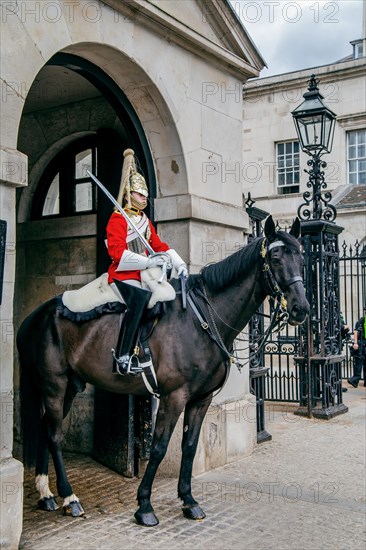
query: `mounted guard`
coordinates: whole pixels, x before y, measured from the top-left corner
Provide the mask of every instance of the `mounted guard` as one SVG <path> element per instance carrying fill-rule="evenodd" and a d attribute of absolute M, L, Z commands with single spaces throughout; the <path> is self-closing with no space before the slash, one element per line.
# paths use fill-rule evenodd
<path fill-rule="evenodd" d="M 114 362 L 114 372 L 122 375 L 134 372 L 134 366 L 138 368 L 138 353 L 134 351 L 139 326 L 146 307 L 153 307 L 157 301 L 167 301 L 174 300 L 176 295 L 172 286 L 166 282 L 167 274 L 185 278 L 188 276 L 187 266 L 179 254 L 160 239 L 152 223 L 143 211 L 148 204 L 148 189 L 144 176 L 137 171 L 134 151 L 127 148 L 124 152 L 124 159 L 120 189 L 115 209 L 108 222 L 106 230 L 107 238 L 106 243 L 112 262 L 108 270 L 108 282 L 116 293 L 123 300 L 127 307 L 116 350 L 113 350 Z M 93 177 L 100 187 L 102 185 Z"/>
<path fill-rule="evenodd" d="M 159 523 L 151 502 L 152 485 L 158 468 L 165 455 L 172 433 L 180 416 L 184 410 L 181 467 L 178 484 L 178 492 L 184 516 L 192 520 L 203 520 L 206 514 L 193 496 L 191 483 L 193 462 L 203 421 L 215 393 L 225 382 L 229 368 L 234 365 L 231 360 L 234 341 L 267 296 L 273 296 L 285 308 L 289 323 L 295 325 L 304 322 L 309 310 L 301 275 L 303 263 L 299 240 L 300 224 L 297 218 L 289 232 L 276 231 L 273 219 L 268 217 L 264 229 L 265 237 L 256 239 L 219 263 L 204 267 L 199 275 L 190 275 L 187 284 L 187 308 L 179 298 L 166 303 L 166 310 L 149 339 L 160 397 L 149 461 L 137 492 L 138 508 L 134 515 L 138 524 L 151 527 Z M 68 413 L 76 394 L 84 389 L 87 382 L 105 390 L 121 394 L 148 395 L 149 390 L 141 376 L 115 376 L 112 371 L 113 358 L 110 351 L 119 335 L 120 316 L 115 312 L 108 316 L 102 315 L 89 322 L 76 323 L 60 310 L 60 297 L 55 297 L 40 306 L 24 320 L 17 334 L 20 368 L 20 390 L 24 461 L 29 466 L 35 464 L 36 486 L 40 495 L 39 508 L 52 511 L 57 509 L 57 502 L 49 487 L 48 468 L 50 450 L 55 464 L 58 494 L 63 498 L 63 513 L 76 517 L 83 515 L 84 510 L 67 477 L 62 454 L 62 420 Z M 119 245 L 120 258 L 117 253 L 119 234 L 107 244 L 113 255 L 113 279 L 126 288 L 143 292 L 139 277 L 148 272 L 148 256 Z M 123 269 L 125 248 L 138 261 L 139 269 Z M 128 271 L 135 272 L 136 287 L 126 283 Z M 123 215 L 115 213 L 110 217 L 117 227 Z M 150 234 L 147 245 L 154 247 L 156 242 Z M 107 280 L 106 287 L 116 296 Z M 142 219 L 141 209 L 134 207 Z M 175 264 L 183 269 L 184 262 Z M 126 220 L 125 241 L 128 232 Z M 152 230 L 150 223 L 145 228 Z"/>

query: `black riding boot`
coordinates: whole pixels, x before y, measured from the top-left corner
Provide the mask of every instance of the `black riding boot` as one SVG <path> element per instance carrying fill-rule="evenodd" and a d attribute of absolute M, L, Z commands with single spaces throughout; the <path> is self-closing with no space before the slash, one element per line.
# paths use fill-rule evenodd
<path fill-rule="evenodd" d="M 116 280 L 114 281 L 126 304 L 127 308 L 120 332 L 116 350 L 112 350 L 114 359 L 113 368 L 113 372 L 119 374 L 124 375 L 129 373 L 133 374 L 133 356 L 132 352 L 136 342 L 139 327 L 142 316 L 152 294 L 150 291 Z M 136 357 L 136 366 L 138 365 Z"/>

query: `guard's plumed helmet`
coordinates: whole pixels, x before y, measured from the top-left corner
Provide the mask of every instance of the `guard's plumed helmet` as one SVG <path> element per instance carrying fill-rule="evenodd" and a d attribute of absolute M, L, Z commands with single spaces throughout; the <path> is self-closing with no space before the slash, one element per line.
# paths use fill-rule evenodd
<path fill-rule="evenodd" d="M 148 190 L 145 179 L 136 169 L 135 154 L 132 149 L 126 149 L 123 154 L 124 158 L 120 189 L 117 201 L 122 206 L 124 206 L 124 198 L 126 195 L 127 206 L 131 209 L 131 194 L 133 191 L 138 192 L 148 198 Z"/>

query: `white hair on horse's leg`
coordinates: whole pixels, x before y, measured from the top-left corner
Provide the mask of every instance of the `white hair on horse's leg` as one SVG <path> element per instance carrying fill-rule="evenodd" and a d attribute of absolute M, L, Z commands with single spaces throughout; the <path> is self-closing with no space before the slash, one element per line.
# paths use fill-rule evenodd
<path fill-rule="evenodd" d="M 74 493 L 64 499 L 63 506 L 64 507 L 68 506 L 71 502 L 79 502 L 79 499 Z"/>
<path fill-rule="evenodd" d="M 55 495 L 50 491 L 49 486 L 49 479 L 48 475 L 44 474 L 38 474 L 35 479 L 35 482 L 36 488 L 40 495 L 41 499 L 47 498 L 51 498 Z"/>

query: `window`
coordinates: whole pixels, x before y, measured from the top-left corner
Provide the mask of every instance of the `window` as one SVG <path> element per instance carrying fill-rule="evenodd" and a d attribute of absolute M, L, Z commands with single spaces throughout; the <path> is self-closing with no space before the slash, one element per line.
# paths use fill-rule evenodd
<path fill-rule="evenodd" d="M 358 59 L 363 57 L 363 44 L 361 43 L 362 44 L 357 44 L 355 47 L 355 59 Z"/>
<path fill-rule="evenodd" d="M 353 58 L 356 59 L 362 58 L 364 56 L 363 51 L 363 42 L 361 41 L 356 41 L 350 44 L 354 45 L 353 46 Z"/>
<path fill-rule="evenodd" d="M 278 193 L 281 194 L 298 193 L 300 190 L 299 182 L 300 183 L 299 149 L 299 142 L 295 141 L 296 142 L 291 142 L 277 143 L 276 157 L 277 163 L 277 183 Z"/>
<path fill-rule="evenodd" d="M 87 149 L 82 151 L 75 156 L 75 175 L 74 202 L 75 212 L 89 211 L 93 209 L 93 185 L 87 174 L 87 170 L 93 173 L 96 173 L 92 166 L 95 166 L 95 162 L 93 162 L 93 149 Z"/>
<path fill-rule="evenodd" d="M 96 208 L 96 188 L 87 174 L 87 170 L 96 174 L 97 166 L 97 154 L 94 138 L 80 140 L 68 147 L 53 159 L 43 175 L 39 184 L 39 190 L 33 206 L 33 218 L 39 218 L 51 216 L 62 216 L 75 215 L 80 213 L 95 212 Z"/>
<path fill-rule="evenodd" d="M 362 184 L 366 184 L 366 130 L 357 130 L 348 132 L 347 137 L 348 165 L 348 183 L 361 185 Z"/>
<path fill-rule="evenodd" d="M 59 214 L 59 174 L 58 172 L 52 181 L 44 203 L 42 212 L 42 216 L 56 215 Z"/>

